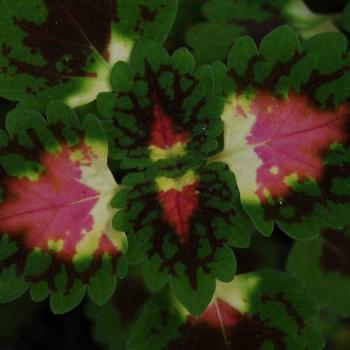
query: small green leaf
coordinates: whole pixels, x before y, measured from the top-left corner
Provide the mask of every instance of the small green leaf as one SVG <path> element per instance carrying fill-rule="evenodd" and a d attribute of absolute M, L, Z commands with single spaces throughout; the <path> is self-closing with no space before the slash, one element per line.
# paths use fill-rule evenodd
<path fill-rule="evenodd" d="M 195 61 L 192 55 L 189 50 L 185 48 L 181 48 L 181 49 L 176 50 L 171 57 L 170 63 L 173 68 L 179 71 L 180 74 L 192 73 L 195 68 Z"/>
<path fill-rule="evenodd" d="M 32 300 L 36 302 L 41 302 L 45 300 L 50 295 L 50 291 L 47 285 L 47 282 L 43 281 L 38 282 L 33 284 L 32 285 L 30 289 L 30 295 Z"/>
<path fill-rule="evenodd" d="M 70 288 L 68 293 L 60 291 L 54 292 L 50 295 L 50 305 L 51 309 L 54 314 L 62 314 L 66 313 L 70 311 L 80 304 L 85 294 L 85 289 L 80 281 L 76 281 L 72 287 Z"/>
<path fill-rule="evenodd" d="M 27 291 L 29 287 L 29 283 L 25 281 L 23 277 L 18 279 L 15 267 L 8 267 L 10 268 L 3 269 L 0 273 L 0 303 L 7 303 L 17 299 L 23 295 Z"/>
<path fill-rule="evenodd" d="M 95 276 L 91 277 L 89 286 L 88 287 L 88 293 L 90 297 L 96 304 L 101 305 L 105 304 L 109 300 L 113 294 L 116 288 L 116 279 L 113 277 L 114 271 L 113 263 L 112 259 L 106 257 L 103 262 L 103 268 L 98 271 Z"/>
<path fill-rule="evenodd" d="M 113 90 L 117 91 L 126 92 L 130 91 L 134 84 L 133 82 L 134 76 L 134 72 L 131 66 L 125 62 L 120 61 L 115 64 L 113 68 L 111 77 Z"/>
<path fill-rule="evenodd" d="M 177 279 L 173 279 L 171 282 L 171 289 L 176 297 L 185 307 L 190 313 L 197 316 L 201 314 L 206 308 L 210 302 L 213 296 L 215 289 L 215 280 L 206 274 L 202 270 L 198 270 L 196 278 L 196 286 L 195 290 L 191 285 L 191 282 L 188 276 L 181 276 Z M 234 268 L 234 265 L 229 268 Z"/>
<path fill-rule="evenodd" d="M 228 68 L 235 70 L 241 76 L 245 74 L 248 67 L 248 65 L 252 58 L 256 57 L 258 53 L 258 49 L 254 41 L 251 37 L 245 36 L 238 39 L 236 43 L 231 50 L 228 57 Z"/>

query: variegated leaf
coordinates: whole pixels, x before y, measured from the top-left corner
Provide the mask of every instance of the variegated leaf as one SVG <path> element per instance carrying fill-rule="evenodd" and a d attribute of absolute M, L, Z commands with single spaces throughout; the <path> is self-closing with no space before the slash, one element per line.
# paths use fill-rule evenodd
<path fill-rule="evenodd" d="M 225 126 L 223 151 L 212 159 L 227 163 L 236 176 L 243 205 L 260 231 L 268 236 L 271 232 L 275 221 L 287 233 L 296 239 L 309 239 L 315 237 L 324 223 L 339 228 L 348 222 L 347 216 L 350 212 L 350 138 L 350 106 L 349 102 L 350 60 L 346 48 L 347 43 L 343 35 L 332 33 L 322 34 L 300 45 L 295 32 L 286 26 L 282 26 L 265 37 L 258 50 L 253 41 L 247 37 L 241 39 L 231 51 L 227 69 L 220 63 L 214 65 L 218 79 L 223 87 L 223 92 L 226 96 L 226 107 L 222 116 Z"/>
<path fill-rule="evenodd" d="M 223 164 L 217 163 L 195 169 L 189 169 L 175 177 L 159 174 L 153 175 L 142 173 L 128 175 L 123 181 L 124 189 L 119 192 L 113 202 L 114 206 L 121 209 L 116 214 L 114 224 L 115 228 L 126 232 L 129 244 L 128 258 L 131 263 L 143 263 L 144 278 L 147 285 L 153 291 L 159 290 L 169 282 L 175 294 L 192 313 L 198 314 L 206 307 L 214 292 L 215 278 L 228 282 L 233 278 L 236 267 L 236 259 L 230 247 L 246 247 L 249 243 L 249 224 L 239 203 L 239 196 L 232 173 Z"/>
<path fill-rule="evenodd" d="M 52 102 L 48 107 L 46 120 L 36 113 L 26 109 L 17 109 L 10 112 L 6 120 L 7 130 L 0 130 L 0 299 L 3 303 L 22 295 L 30 286 L 33 299 L 40 301 L 50 294 L 52 310 L 59 313 L 67 311 L 75 306 L 81 301 L 87 287 L 92 299 L 99 303 L 105 302 L 114 291 L 117 274 L 123 274 L 125 269 L 123 254 L 126 248 L 125 234 L 112 230 L 112 217 L 116 211 L 110 206 L 110 202 L 119 189 L 107 165 L 108 146 L 101 125 L 94 116 L 88 115 L 81 126 L 72 111 L 64 105 Z"/>
<path fill-rule="evenodd" d="M 267 271 L 237 276 L 231 284 L 218 283 L 215 295 L 211 303 L 202 315 L 195 317 L 191 315 L 179 304 L 173 299 L 167 296 L 156 297 L 147 305 L 143 314 L 138 321 L 129 340 L 128 350 L 140 350 L 146 348 L 153 350 L 230 350 L 301 350 L 321 350 L 324 344 L 322 338 L 315 325 L 316 306 L 305 292 L 300 282 L 288 274 L 279 272 Z"/>
<path fill-rule="evenodd" d="M 21 101 L 39 108 L 54 98 L 65 102 L 74 107 L 90 102 L 95 99 L 98 93 L 110 89 L 109 77 L 111 68 L 116 61 L 128 59 L 135 41 L 143 37 L 163 42 L 173 21 L 176 8 L 176 0 L 101 0 L 97 1 L 85 0 L 3 0 L 0 5 L 0 96 L 13 100 Z"/>
<path fill-rule="evenodd" d="M 121 63 L 116 64 L 112 75 L 113 93 L 103 93 L 98 96 L 98 109 L 104 118 L 104 123 L 110 143 L 111 157 L 121 161 L 121 166 L 125 168 L 140 168 L 160 165 L 164 168 L 184 165 L 191 166 L 203 162 L 208 153 L 214 150 L 217 146 L 216 137 L 222 132 L 222 125 L 219 116 L 223 109 L 224 102 L 222 98 L 213 95 L 214 84 L 212 71 L 208 65 L 195 70 L 195 63 L 191 54 L 185 49 L 179 49 L 170 57 L 164 49 L 154 42 L 142 41 L 135 46 L 129 64 Z"/>
<path fill-rule="evenodd" d="M 204 21 L 194 25 L 189 29 L 186 35 L 187 44 L 193 49 L 197 61 L 201 63 L 210 63 L 217 59 L 225 59 L 231 47 L 241 35 L 250 35 L 258 43 L 272 30 L 281 25 L 288 24 L 294 28 L 302 38 L 307 39 L 319 33 L 339 30 L 330 16 L 313 13 L 303 0 L 207 0 L 203 6 Z"/>

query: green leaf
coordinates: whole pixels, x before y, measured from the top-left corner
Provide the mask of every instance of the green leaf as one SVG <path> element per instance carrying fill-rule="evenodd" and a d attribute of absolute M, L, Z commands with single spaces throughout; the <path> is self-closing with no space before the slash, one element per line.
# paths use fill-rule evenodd
<path fill-rule="evenodd" d="M 249 63 L 252 58 L 256 57 L 258 53 L 258 49 L 253 39 L 249 36 L 245 36 L 238 39 L 236 43 L 231 50 L 228 57 L 228 67 L 232 69 L 238 73 L 236 74 L 242 75 L 246 74 L 246 71 Z"/>
<path fill-rule="evenodd" d="M 116 277 L 125 275 L 125 259 L 123 255 L 126 249 L 126 239 L 124 234 L 113 230 L 111 223 L 115 210 L 111 207 L 110 202 L 119 189 L 107 165 L 108 145 L 102 126 L 95 116 L 89 114 L 80 125 L 73 111 L 58 102 L 51 102 L 47 109 L 47 119 L 29 109 L 17 108 L 8 114 L 6 120 L 6 130 L 1 130 L 6 137 L 0 148 L 0 273 L 2 277 L 0 284 L 0 298 L 3 303 L 18 297 L 31 287 L 31 294 L 34 300 L 41 301 L 51 294 L 50 304 L 55 313 L 68 312 L 80 302 L 85 293 L 85 288 L 89 286 L 89 294 L 98 303 L 104 303 L 114 291 Z"/>
<path fill-rule="evenodd" d="M 197 169 L 185 169 L 182 174 L 171 176 L 157 172 L 156 174 L 147 173 L 129 174 L 123 181 L 124 191 L 118 192 L 112 204 L 119 209 L 114 218 L 114 229 L 126 232 L 129 246 L 128 257 L 129 262 L 135 264 L 144 263 L 144 277 L 147 286 L 154 292 L 160 289 L 169 282 L 177 298 L 193 313 L 199 314 L 209 302 L 213 294 L 215 278 L 227 281 L 232 280 L 236 269 L 236 262 L 230 247 L 239 247 L 246 246 L 249 240 L 249 223 L 239 203 L 239 196 L 233 174 L 221 163 L 214 163 Z"/>
<path fill-rule="evenodd" d="M 156 165 L 165 168 L 203 162 L 208 153 L 212 152 L 217 146 L 216 137 L 222 132 L 222 125 L 219 116 L 222 111 L 223 105 L 223 99 L 213 95 L 214 83 L 212 70 L 207 66 L 194 70 L 195 66 L 193 58 L 189 51 L 185 49 L 176 50 L 170 58 L 166 51 L 158 43 L 147 41 L 140 41 L 134 48 L 129 64 L 119 63 L 114 67 L 112 77 L 114 92 L 100 94 L 97 101 L 99 110 L 103 117 L 110 145 L 111 157 L 121 161 L 121 168 L 136 168 L 140 169 Z"/>
<path fill-rule="evenodd" d="M 110 258 L 109 260 L 105 259 L 103 263 L 103 267 L 97 272 L 95 276 L 91 277 L 90 282 L 88 289 L 88 293 L 90 297 L 96 304 L 101 305 L 105 304 L 109 300 L 113 294 L 115 290 L 116 286 L 116 279 L 110 277 L 115 273 L 113 271 L 115 267 L 114 266 L 113 259 Z M 124 258 L 118 260 L 118 276 L 124 277 L 126 270 L 126 263 Z"/>
<path fill-rule="evenodd" d="M 324 229 L 320 237 L 316 240 L 308 242 L 299 242 L 295 243 L 288 259 L 287 269 L 303 281 L 313 297 L 317 300 L 320 306 L 327 308 L 341 316 L 350 316 L 350 305 L 348 292 L 350 287 L 350 265 L 349 261 L 350 241 L 350 228 L 347 227 L 343 230 Z"/>
<path fill-rule="evenodd" d="M 81 281 L 75 281 L 73 285 L 74 286 L 70 286 L 68 293 L 66 289 L 67 281 L 67 275 L 63 272 L 62 274 L 58 275 L 55 282 L 58 290 L 51 293 L 50 298 L 50 305 L 51 309 L 54 314 L 62 314 L 66 313 L 70 311 L 80 304 L 83 298 L 85 293 L 85 289 Z"/>
<path fill-rule="evenodd" d="M 18 278 L 15 267 L 10 267 L 3 269 L 0 273 L 0 303 L 7 303 L 17 299 L 23 295 L 27 291 L 29 287 L 29 283 L 26 282 L 24 278 Z"/>
<path fill-rule="evenodd" d="M 211 0 L 207 0 L 204 4 L 202 10 L 206 21 L 201 22 L 190 27 L 186 35 L 186 43 L 193 49 L 196 60 L 200 63 L 210 63 L 217 59 L 225 59 L 232 45 L 235 44 L 239 37 L 243 35 L 248 35 L 254 38 L 257 43 L 260 43 L 266 34 L 280 25 L 287 24 L 293 27 L 303 39 L 307 39 L 321 32 L 338 31 L 336 26 L 330 17 L 313 13 L 302 0 Z"/>
<path fill-rule="evenodd" d="M 164 41 L 172 24 L 176 10 L 176 0 L 135 0 L 131 2 L 127 0 L 74 1 L 70 0 L 20 0 L 16 1 L 4 0 L 1 4 L 0 47 L 0 95 L 11 100 L 20 101 L 32 107 L 41 108 L 54 98 L 65 102 L 73 107 L 88 103 L 95 99 L 98 93 L 110 89 L 109 78 L 111 67 L 118 61 L 128 61 L 134 42 L 141 38 L 149 38 L 160 42 Z"/>
<path fill-rule="evenodd" d="M 143 313 L 135 325 L 128 343 L 128 350 L 140 350 L 146 348 L 150 350 L 172 350 L 199 349 L 203 350 L 246 349 L 263 350 L 267 349 L 306 350 L 321 350 L 324 345 L 322 337 L 315 326 L 317 308 L 303 288 L 300 282 L 287 273 L 266 271 L 237 276 L 234 281 L 228 284 L 218 283 L 214 298 L 204 313 L 197 317 L 190 314 L 178 303 L 171 296 L 164 294 L 154 297 L 146 306 Z"/>
<path fill-rule="evenodd" d="M 201 270 L 199 270 L 196 277 L 196 284 L 195 288 L 191 285 L 191 281 L 189 277 L 185 276 L 181 276 L 177 279 L 173 279 L 170 285 L 172 291 L 176 297 L 191 314 L 196 315 L 200 315 L 206 308 L 210 302 L 213 296 L 215 289 L 215 280 L 210 276 L 209 276 Z M 229 270 L 233 270 L 233 275 L 235 271 L 235 265 L 230 266 L 226 266 Z M 215 270 L 211 273 L 215 276 Z"/>
<path fill-rule="evenodd" d="M 349 54 L 346 50 L 347 42 L 343 35 L 336 33 L 325 33 L 312 38 L 300 45 L 290 28 L 282 26 L 270 33 L 261 43 L 260 50 L 255 53 L 252 41 L 243 37 L 233 48 L 229 57 L 229 67 L 226 71 L 221 65 L 215 63 L 214 70 L 220 82 L 217 86 L 226 97 L 226 107 L 221 117 L 224 123 L 224 146 L 222 151 L 210 160 L 225 162 L 235 174 L 243 206 L 260 232 L 267 236 L 271 234 L 275 222 L 291 237 L 302 240 L 312 239 L 316 237 L 325 223 L 334 228 L 340 228 L 346 224 L 346 219 L 350 213 L 350 146 L 349 89 L 350 75 Z M 238 51 L 241 46 L 250 48 Z"/>

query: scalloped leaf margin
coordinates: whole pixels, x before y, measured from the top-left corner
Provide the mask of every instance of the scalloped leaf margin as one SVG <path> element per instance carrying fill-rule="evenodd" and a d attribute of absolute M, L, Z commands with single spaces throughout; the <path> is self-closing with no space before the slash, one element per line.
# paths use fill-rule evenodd
<path fill-rule="evenodd" d="M 224 138 L 224 150 L 212 159 L 227 163 L 236 176 L 242 203 L 257 227 L 263 234 L 270 235 L 275 221 L 289 235 L 297 239 L 312 239 L 319 233 L 324 224 L 340 229 L 345 223 L 350 211 L 350 190 L 349 186 L 350 166 L 350 112 L 349 96 L 350 64 L 346 38 L 342 35 L 334 33 L 321 34 L 301 44 L 295 32 L 287 26 L 282 26 L 265 37 L 258 49 L 252 39 L 244 37 L 238 41 L 231 51 L 228 62 L 228 69 L 219 63 L 213 65 L 218 81 L 218 88 L 222 87 L 227 97 L 226 107 L 222 117 L 225 125 Z"/>
<path fill-rule="evenodd" d="M 97 102 L 110 142 L 111 157 L 121 161 L 122 168 L 136 168 L 140 169 L 148 167 L 176 168 L 184 166 L 193 166 L 205 162 L 206 156 L 217 147 L 216 137 L 222 132 L 222 124 L 219 117 L 224 107 L 224 102 L 222 98 L 213 94 L 214 90 L 213 72 L 209 66 L 203 66 L 196 69 L 195 62 L 190 52 L 186 49 L 179 49 L 170 56 L 165 49 L 155 42 L 144 40 L 136 44 L 131 56 L 129 64 L 120 62 L 115 65 L 112 74 L 113 93 L 100 93 Z"/>
<path fill-rule="evenodd" d="M 211 303 L 202 315 L 195 317 L 191 315 L 173 299 L 167 295 L 162 295 L 154 298 L 145 308 L 133 331 L 129 341 L 129 350 L 140 350 L 146 347 L 152 350 L 181 350 L 190 349 L 194 350 L 231 349 L 258 349 L 293 350 L 301 349 L 314 350 L 321 350 L 324 345 L 321 335 L 315 326 L 316 306 L 309 297 L 298 280 L 286 273 L 270 271 L 261 271 L 238 276 L 229 284 L 218 283 L 215 295 Z"/>
<path fill-rule="evenodd" d="M 131 1 L 125 0 L 102 0 L 98 1 L 80 0 L 20 0 L 16 1 L 4 0 L 1 5 L 0 44 L 0 95 L 8 99 L 24 102 L 32 107 L 44 109 L 47 103 L 53 99 L 60 100 L 74 107 L 88 103 L 95 99 L 98 93 L 110 89 L 109 79 L 111 68 L 115 62 L 128 60 L 135 41 L 142 37 L 152 39 L 160 42 L 164 41 L 173 22 L 176 11 L 176 0 L 141 0 Z"/>
<path fill-rule="evenodd" d="M 115 288 L 116 277 L 124 275 L 126 266 L 124 255 L 127 245 L 124 233 L 113 231 L 112 218 L 115 211 L 109 203 L 119 188 L 107 166 L 108 147 L 102 126 L 95 116 L 88 114 L 81 125 L 73 112 L 67 106 L 53 101 L 48 107 L 46 120 L 39 114 L 28 109 L 18 108 L 8 113 L 6 120 L 6 131 L 1 130 L 0 155 L 0 301 L 7 302 L 17 298 L 29 288 L 33 299 L 39 301 L 50 295 L 51 307 L 55 313 L 67 312 L 80 303 L 87 289 L 93 300 L 101 305 L 111 296 Z"/>
<path fill-rule="evenodd" d="M 229 282 L 234 276 L 236 268 L 236 260 L 231 247 L 246 247 L 250 244 L 248 230 L 250 222 L 239 203 L 239 196 L 233 174 L 221 163 L 214 163 L 195 169 L 186 170 L 176 177 L 169 177 L 158 173 L 154 176 L 146 172 L 128 175 L 122 180 L 123 189 L 117 194 L 112 203 L 119 210 L 114 217 L 114 226 L 116 230 L 126 232 L 129 244 L 128 259 L 131 264 L 142 264 L 145 283 L 151 291 L 158 291 L 169 283 L 177 298 L 194 314 L 200 314 L 208 304 L 214 292 L 216 278 Z"/>

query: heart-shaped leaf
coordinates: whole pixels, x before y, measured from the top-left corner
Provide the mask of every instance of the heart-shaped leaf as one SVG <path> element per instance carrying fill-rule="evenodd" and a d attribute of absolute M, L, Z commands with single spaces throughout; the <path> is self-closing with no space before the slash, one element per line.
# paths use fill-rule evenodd
<path fill-rule="evenodd" d="M 122 161 L 121 166 L 125 168 L 140 168 L 156 164 L 162 164 L 165 168 L 174 162 L 187 163 L 200 162 L 206 155 L 217 147 L 215 139 L 222 130 L 222 124 L 219 117 L 223 109 L 224 102 L 222 98 L 213 96 L 214 83 L 213 74 L 209 66 L 195 70 L 195 63 L 191 54 L 185 49 L 178 50 L 170 57 L 164 49 L 154 42 L 142 41 L 135 46 L 129 64 L 123 63 L 117 63 L 113 71 L 112 78 L 114 93 L 103 93 L 99 95 L 98 100 L 99 111 L 105 119 L 105 124 L 110 142 L 111 157 Z"/>
<path fill-rule="evenodd" d="M 211 303 L 202 315 L 195 317 L 191 315 L 180 305 L 176 301 L 165 295 L 155 298 L 147 305 L 143 314 L 138 321 L 132 333 L 128 346 L 128 350 L 140 350 L 146 348 L 152 350 L 217 350 L 242 349 L 263 350 L 267 349 L 276 350 L 320 350 L 324 347 L 322 337 L 315 327 L 316 306 L 305 292 L 300 282 L 287 273 L 269 271 L 240 275 L 230 284 L 218 283 L 215 295 Z"/>
<path fill-rule="evenodd" d="M 63 101 L 72 106 L 78 106 L 94 100 L 99 92 L 110 89 L 109 80 L 110 68 L 116 61 L 128 59 L 135 40 L 144 37 L 160 41 L 164 40 L 173 21 L 176 8 L 176 0 L 101 0 L 97 1 L 83 0 L 5 0 L 1 2 L 0 45 L 0 95 L 9 99 L 22 101 L 38 107 L 43 106 L 53 98 Z"/>
<path fill-rule="evenodd" d="M 203 12 L 206 20 L 191 27 L 186 34 L 186 39 L 187 43 L 193 50 L 197 61 L 201 63 L 210 63 L 217 59 L 225 59 L 231 47 L 241 35 L 248 35 L 254 38 L 259 44 L 264 36 L 277 27 L 284 24 L 288 24 L 295 28 L 301 36 L 305 39 L 322 32 L 331 31 L 338 31 L 336 26 L 328 16 L 313 13 L 302 0 L 207 0 L 203 7 Z"/>
<path fill-rule="evenodd" d="M 208 304 L 214 291 L 215 278 L 225 281 L 232 280 L 236 267 L 235 257 L 230 247 L 246 247 L 249 243 L 249 224 L 239 203 L 239 197 L 233 174 L 221 163 L 213 163 L 197 169 L 189 169 L 176 177 L 169 177 L 158 174 L 154 176 L 145 173 L 131 174 L 123 179 L 124 188 L 116 196 L 113 202 L 114 206 L 121 209 L 117 213 L 114 221 L 115 229 L 127 232 L 129 247 L 128 259 L 132 263 L 143 263 L 144 278 L 147 285 L 152 291 L 157 291 L 169 282 L 175 294 L 192 313 L 199 314 Z"/>
<path fill-rule="evenodd" d="M 212 159 L 227 163 L 236 176 L 243 205 L 260 231 L 268 236 L 271 232 L 275 221 L 287 233 L 296 239 L 310 239 L 317 235 L 324 222 L 329 225 L 340 228 L 346 223 L 346 218 L 350 211 L 350 106 L 349 101 L 350 91 L 348 87 L 350 82 L 349 57 L 346 48 L 347 42 L 341 34 L 332 33 L 322 34 L 307 41 L 301 46 L 295 33 L 288 26 L 282 26 L 265 37 L 258 50 L 250 38 L 244 37 L 233 47 L 229 59 L 227 72 L 222 64 L 214 64 L 216 74 L 222 85 L 227 99 L 226 107 L 222 116 L 225 126 L 223 151 Z"/>
<path fill-rule="evenodd" d="M 11 111 L 6 118 L 7 131 L 0 130 L 0 301 L 5 302 L 15 299 L 31 286 L 31 294 L 34 300 L 42 300 L 51 293 L 51 305 L 54 312 L 59 313 L 68 311 L 79 303 L 84 295 L 86 286 L 92 299 L 98 303 L 104 303 L 114 291 L 117 275 L 124 274 L 125 266 L 123 255 L 126 245 L 124 234 L 113 230 L 112 225 L 112 218 L 115 211 L 110 205 L 111 200 L 119 188 L 107 166 L 107 142 L 102 127 L 95 117 L 91 115 L 87 116 L 81 126 L 72 111 L 63 104 L 52 102 L 48 107 L 46 120 L 35 112 L 21 108 Z"/>
<path fill-rule="evenodd" d="M 349 257 L 350 247 L 350 228 L 346 227 L 345 229 L 341 230 L 324 229 L 320 237 L 316 240 L 308 242 L 296 242 L 289 256 L 287 267 L 292 273 L 303 281 L 316 300 L 323 306 L 342 316 L 350 316 L 350 310 L 349 292 L 350 286 L 350 261 Z"/>

